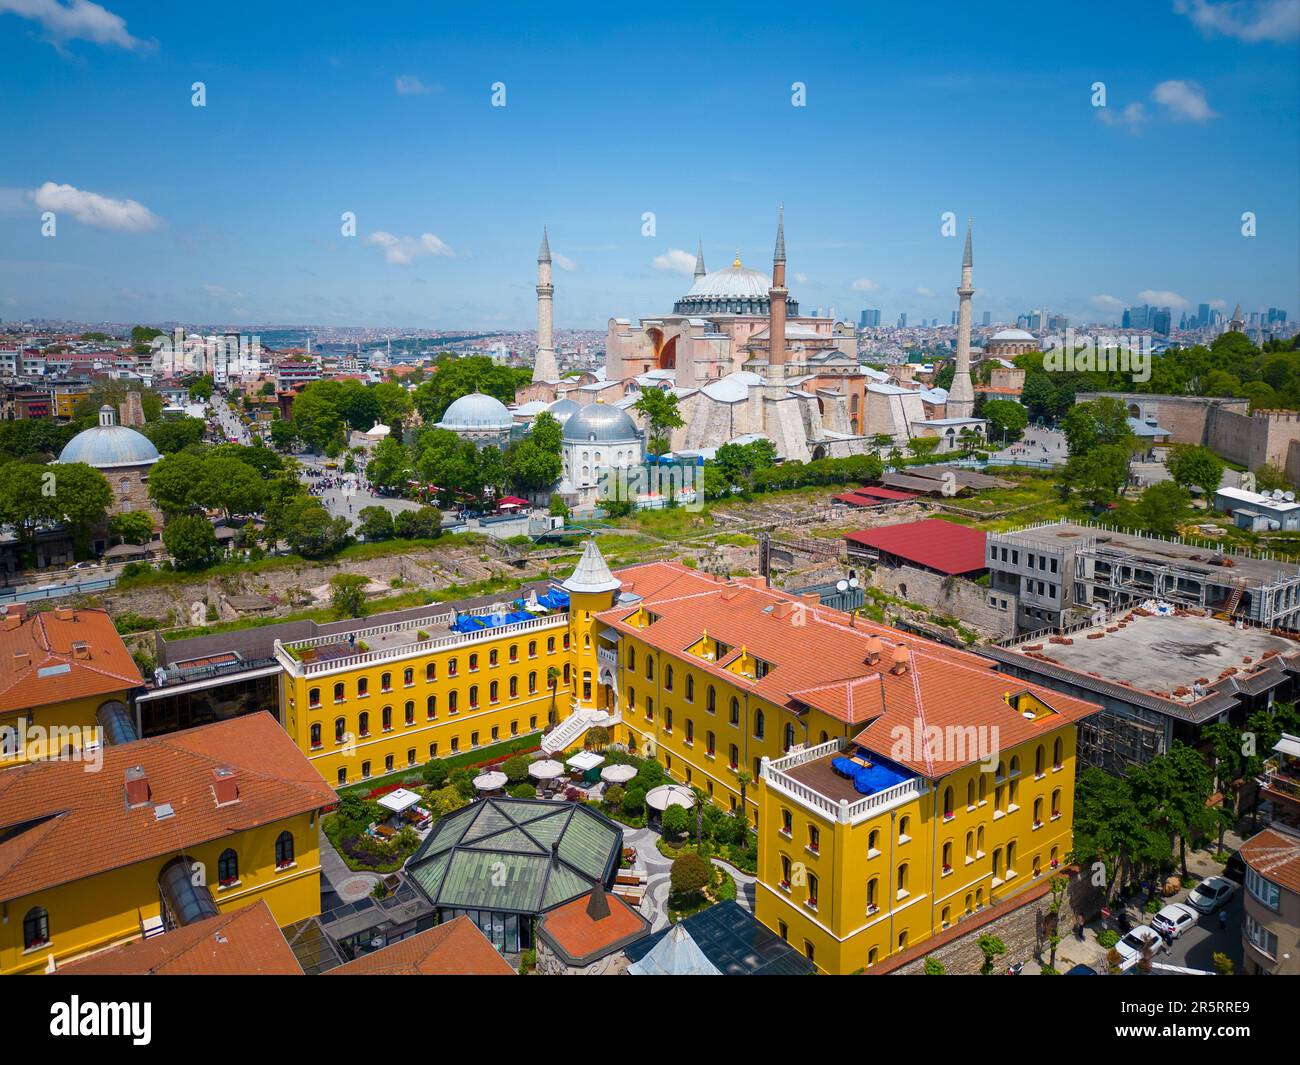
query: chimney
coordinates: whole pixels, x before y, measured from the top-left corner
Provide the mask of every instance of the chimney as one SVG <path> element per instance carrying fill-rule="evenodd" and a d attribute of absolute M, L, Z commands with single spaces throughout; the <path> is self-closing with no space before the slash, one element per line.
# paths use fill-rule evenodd
<path fill-rule="evenodd" d="M 54 610 L 56 619 L 63 621 L 70 621 L 75 620 L 76 614 L 72 608 L 60 607 Z"/>
<path fill-rule="evenodd" d="M 213 769 L 213 789 L 217 806 L 223 806 L 239 801 L 239 791 L 235 771 L 228 767 L 218 767 Z"/>
<path fill-rule="evenodd" d="M 128 808 L 137 808 L 150 803 L 151 791 L 144 767 L 140 765 L 127 767 L 125 774 L 125 783 L 126 803 Z"/>
<path fill-rule="evenodd" d="M 869 636 L 866 642 L 866 660 L 867 664 L 874 664 L 879 661 L 882 653 L 882 645 L 878 636 L 873 634 Z"/>
<path fill-rule="evenodd" d="M 772 612 L 774 617 L 778 619 L 784 619 L 790 616 L 794 609 L 794 605 L 790 601 L 782 599 L 777 602 Z"/>
<path fill-rule="evenodd" d="M 11 630 L 20 626 L 26 618 L 26 603 L 14 603 L 1 608 L 0 610 L 3 614 L 5 630 Z"/>
<path fill-rule="evenodd" d="M 910 653 L 907 647 L 900 643 L 895 646 L 893 654 L 893 664 L 890 673 L 899 674 L 907 673 L 910 663 Z"/>
<path fill-rule="evenodd" d="M 91 656 L 89 645 L 83 641 L 77 641 L 72 644 L 73 657 L 80 660 L 89 660 Z"/>
<path fill-rule="evenodd" d="M 30 651 L 22 650 L 16 650 L 13 655 L 13 663 L 15 669 L 22 669 L 28 667 L 31 661 Z"/>

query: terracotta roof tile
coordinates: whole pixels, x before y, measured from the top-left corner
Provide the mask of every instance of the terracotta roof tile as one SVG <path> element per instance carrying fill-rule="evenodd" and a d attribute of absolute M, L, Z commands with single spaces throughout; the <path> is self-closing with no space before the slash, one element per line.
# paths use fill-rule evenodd
<path fill-rule="evenodd" d="M 18 898 L 33 892 L 152 858 L 173 855 L 199 844 L 333 804 L 338 797 L 270 714 L 259 713 L 163 736 L 102 749 L 103 763 L 97 772 L 87 772 L 87 762 L 69 760 L 36 762 L 0 772 L 0 901 Z M 125 772 L 129 767 L 142 766 L 150 788 L 150 804 L 128 808 L 125 798 Z M 213 788 L 213 773 L 218 766 L 234 769 L 239 800 L 217 807 Z M 154 805 L 171 804 L 173 814 L 158 819 Z"/>
<path fill-rule="evenodd" d="M 518 975 L 468 917 L 461 916 L 330 970 L 326 975 Z"/>
<path fill-rule="evenodd" d="M 134 688 L 143 684 L 141 675 L 108 614 L 101 610 L 59 610 L 33 614 L 15 628 L 0 627 L 0 713 Z M 86 657 L 79 657 L 73 646 L 84 643 Z"/>
<path fill-rule="evenodd" d="M 1244 843 L 1240 849 L 1241 856 L 1248 866 L 1266 879 L 1280 885 L 1293 892 L 1300 893 L 1300 835 L 1271 828 L 1260 832 Z"/>
<path fill-rule="evenodd" d="M 590 914 L 594 897 L 589 893 L 544 913 L 538 930 L 574 964 L 587 964 L 648 933 L 651 925 L 617 895 L 604 893 L 607 911 L 605 916 L 595 920 Z"/>
<path fill-rule="evenodd" d="M 301 968 L 265 901 L 259 900 L 255 904 L 158 935 L 112 948 L 59 966 L 57 973 L 83 976 L 117 975 L 304 975 Z"/>

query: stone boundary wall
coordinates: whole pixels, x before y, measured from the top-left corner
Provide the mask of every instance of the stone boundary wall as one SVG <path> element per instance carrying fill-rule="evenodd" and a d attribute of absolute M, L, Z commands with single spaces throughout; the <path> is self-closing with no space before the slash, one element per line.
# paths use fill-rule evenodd
<path fill-rule="evenodd" d="M 908 566 L 889 567 L 877 566 L 871 572 L 871 585 L 911 602 L 922 604 L 938 615 L 954 617 L 984 634 L 997 637 L 1013 636 L 1015 624 L 1015 597 L 1007 594 L 1011 604 L 1005 612 L 989 606 L 987 599 L 990 589 L 959 577 L 949 578 L 933 572 Z"/>

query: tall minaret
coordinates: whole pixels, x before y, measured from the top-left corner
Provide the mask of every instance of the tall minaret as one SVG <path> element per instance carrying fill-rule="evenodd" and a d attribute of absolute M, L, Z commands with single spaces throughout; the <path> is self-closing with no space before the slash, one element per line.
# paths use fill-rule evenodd
<path fill-rule="evenodd" d="M 697 253 L 693 276 L 697 280 L 707 275 L 703 257 L 702 244 L 702 240 L 700 240 L 697 246 Z"/>
<path fill-rule="evenodd" d="M 972 322 L 971 298 L 974 292 L 972 285 L 972 264 L 971 222 L 969 218 L 962 264 L 960 284 L 956 291 L 959 298 L 958 329 L 955 373 L 949 390 L 945 411 L 947 417 L 968 418 L 973 416 L 974 397 L 970 371 L 970 341 Z"/>
<path fill-rule="evenodd" d="M 553 338 L 553 307 L 552 260 L 545 226 L 538 257 L 538 282 L 536 288 L 538 300 L 538 339 L 532 381 L 558 381 L 560 376 Z"/>
<path fill-rule="evenodd" d="M 786 255 L 783 226 L 783 206 L 781 204 L 773 263 L 772 285 L 769 290 L 769 303 L 770 307 L 768 373 L 769 378 L 778 381 L 784 379 L 787 304 L 788 290 L 785 284 Z"/>

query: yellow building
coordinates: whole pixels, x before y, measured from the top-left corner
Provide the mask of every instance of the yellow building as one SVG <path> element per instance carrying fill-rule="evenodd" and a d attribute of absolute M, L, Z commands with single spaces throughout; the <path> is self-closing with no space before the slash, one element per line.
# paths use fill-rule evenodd
<path fill-rule="evenodd" d="M 717 582 L 676 564 L 657 563 L 618 571 L 624 592 L 617 605 L 594 618 L 603 662 L 616 659 L 616 671 L 600 677 L 619 693 L 616 737 L 659 759 L 674 778 L 693 785 L 733 811 L 742 800 L 759 833 L 758 917 L 830 973 L 856 972 L 918 943 L 980 909 L 1019 892 L 1064 862 L 1070 850 L 1076 722 L 1100 708 L 999 675 L 988 660 L 764 588 L 757 582 Z"/>
<path fill-rule="evenodd" d="M 0 770 L 69 751 L 96 748 L 101 742 L 104 731 L 128 720 L 127 709 L 130 691 L 143 683 L 142 676 L 105 611 L 64 608 L 28 615 L 23 604 L 14 604 L 0 620 Z"/>
<path fill-rule="evenodd" d="M 320 913 L 319 810 L 335 801 L 333 793 L 269 715 L 260 713 L 159 738 L 106 747 L 94 772 L 79 757 L 33 762 L 0 774 L 0 974 L 39 973 L 93 952 L 264 901 L 280 927 Z"/>
<path fill-rule="evenodd" d="M 292 740 L 329 783 L 339 787 L 542 730 L 548 723 L 568 716 L 572 710 L 573 634 L 568 613 L 557 600 L 549 613 L 505 612 L 489 606 L 461 616 L 454 613 L 385 625 L 274 647 L 282 668 L 280 702 L 284 726 Z"/>

